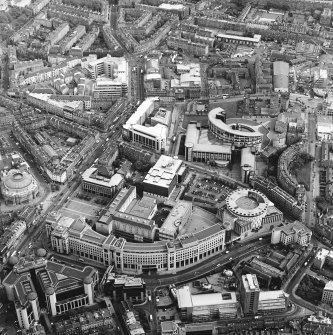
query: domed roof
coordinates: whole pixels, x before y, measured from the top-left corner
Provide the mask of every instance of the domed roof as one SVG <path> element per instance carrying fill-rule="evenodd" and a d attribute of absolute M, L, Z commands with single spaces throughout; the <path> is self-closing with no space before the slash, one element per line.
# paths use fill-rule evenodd
<path fill-rule="evenodd" d="M 35 292 L 31 292 L 27 295 L 27 299 L 31 301 L 31 300 L 35 300 L 37 297 L 37 293 Z"/>
<path fill-rule="evenodd" d="M 3 181 L 5 186 L 10 189 L 16 190 L 20 190 L 25 188 L 29 186 L 32 183 L 33 179 L 32 175 L 25 171 L 13 170 L 8 173 L 8 175 L 3 177 Z"/>
<path fill-rule="evenodd" d="M 50 286 L 46 288 L 45 293 L 47 295 L 51 295 L 55 293 L 55 291 L 53 287 Z"/>
<path fill-rule="evenodd" d="M 91 284 L 93 280 L 93 278 L 89 276 L 86 276 L 84 279 L 84 284 Z"/>
<path fill-rule="evenodd" d="M 14 256 L 10 256 L 8 260 L 8 264 L 13 265 L 17 264 L 19 260 L 18 261 L 18 257 Z"/>
<path fill-rule="evenodd" d="M 47 253 L 45 249 L 43 248 L 39 248 L 38 250 L 37 248 L 36 255 L 39 257 L 45 257 Z"/>

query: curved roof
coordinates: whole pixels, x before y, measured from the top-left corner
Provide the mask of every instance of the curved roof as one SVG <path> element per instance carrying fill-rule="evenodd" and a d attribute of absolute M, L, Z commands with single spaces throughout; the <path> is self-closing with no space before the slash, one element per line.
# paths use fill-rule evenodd
<path fill-rule="evenodd" d="M 12 170 L 5 176 L 3 176 L 3 182 L 5 187 L 12 190 L 21 190 L 27 187 L 33 182 L 33 178 L 32 175 L 25 171 Z"/>
<path fill-rule="evenodd" d="M 231 119 L 232 122 L 227 124 L 225 123 L 221 120 L 216 118 L 216 115 L 223 111 L 223 109 L 219 107 L 212 110 L 208 113 L 208 116 L 209 122 L 218 128 L 223 131 L 237 136 L 250 137 L 262 137 L 263 135 L 256 129 L 259 125 L 257 123 L 255 126 L 253 121 L 249 122 L 249 120 L 239 119 Z M 234 129 L 233 130 L 232 126 L 237 124 L 240 125 L 240 126 L 249 130 L 250 131 L 245 131 Z"/>
<path fill-rule="evenodd" d="M 268 199 L 260 192 L 254 190 L 242 189 L 238 189 L 233 192 L 227 197 L 226 202 L 227 207 L 230 212 L 238 216 L 250 217 L 254 217 L 260 215 L 266 211 L 268 207 L 269 203 Z"/>

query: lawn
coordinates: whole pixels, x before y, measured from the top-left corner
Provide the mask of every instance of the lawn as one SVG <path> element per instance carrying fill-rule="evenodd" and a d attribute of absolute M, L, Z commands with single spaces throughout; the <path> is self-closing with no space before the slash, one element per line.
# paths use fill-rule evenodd
<path fill-rule="evenodd" d="M 300 170 L 296 172 L 296 178 L 298 183 L 300 184 L 304 184 L 306 189 L 308 190 L 310 189 L 311 177 L 311 162 L 309 162 L 303 166 Z"/>

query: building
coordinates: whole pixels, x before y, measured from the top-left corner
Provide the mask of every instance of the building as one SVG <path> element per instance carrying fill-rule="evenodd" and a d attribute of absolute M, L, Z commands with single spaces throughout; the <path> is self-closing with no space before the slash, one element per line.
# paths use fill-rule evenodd
<path fill-rule="evenodd" d="M 228 43 L 233 44 L 237 44 L 249 46 L 254 46 L 254 47 L 258 46 L 261 40 L 261 35 L 254 34 L 253 37 L 248 37 L 236 35 L 223 34 L 219 33 L 216 36 L 216 40 L 220 42 Z"/>
<path fill-rule="evenodd" d="M 115 194 L 122 188 L 124 181 L 123 177 L 119 174 L 108 175 L 100 173 L 99 168 L 91 167 L 85 171 L 82 175 L 82 190 L 87 192 L 106 197 L 111 197 Z"/>
<path fill-rule="evenodd" d="M 94 304 L 94 287 L 98 281 L 98 271 L 91 267 L 87 266 L 82 269 L 78 269 L 41 258 L 21 258 L 10 273 L 4 278 L 3 282 L 8 300 L 14 302 L 17 316 L 20 327 L 28 330 L 32 324 L 39 321 L 42 308 L 46 308 L 48 312 L 53 316 L 59 315 L 85 306 L 89 306 Z"/>
<path fill-rule="evenodd" d="M 307 246 L 310 242 L 312 234 L 312 231 L 300 222 L 296 221 L 281 227 L 275 227 L 272 231 L 271 239 L 271 243 L 274 244 L 281 243 L 285 245 L 296 243 L 302 246 Z"/>
<path fill-rule="evenodd" d="M 125 58 L 121 57 L 112 57 L 108 55 L 105 57 L 88 62 L 87 69 L 91 78 L 95 79 L 102 76 L 112 79 L 118 79 L 119 82 L 127 84 L 128 78 L 128 64 Z"/>
<path fill-rule="evenodd" d="M 154 151 L 159 153 L 163 153 L 165 149 L 168 132 L 168 128 L 166 125 L 159 123 L 155 124 L 153 127 L 144 125 L 147 118 L 154 110 L 156 98 L 148 98 L 142 102 L 135 112 L 127 121 L 123 126 L 122 136 L 126 140 L 139 144 L 144 148 L 150 149 Z"/>
<path fill-rule="evenodd" d="M 304 221 L 305 213 L 303 204 L 298 203 L 298 201 L 292 196 L 277 185 L 273 183 L 269 180 L 263 177 L 255 175 L 250 178 L 250 182 L 254 189 L 256 189 L 260 191 L 268 197 L 270 201 L 271 201 L 282 211 L 292 217 L 296 220 Z"/>
<path fill-rule="evenodd" d="M 184 172 L 183 164 L 182 160 L 173 158 L 169 156 L 162 155 L 156 163 L 148 172 L 143 182 L 144 194 L 149 195 L 165 198 L 169 197 L 177 184 L 182 181 L 182 175 L 185 171 Z"/>
<path fill-rule="evenodd" d="M 69 24 L 66 22 L 60 25 L 53 31 L 47 36 L 46 41 L 50 41 L 49 42 L 52 47 L 54 45 L 61 40 L 66 36 L 70 29 Z"/>
<path fill-rule="evenodd" d="M 228 195 L 226 199 L 226 208 L 223 214 L 223 222 L 229 223 L 238 219 L 244 221 L 251 221 L 251 229 L 255 229 L 262 226 L 262 222 L 267 213 L 270 203 L 268 199 L 265 195 L 260 192 L 254 190 L 246 189 L 237 189 Z"/>
<path fill-rule="evenodd" d="M 177 289 L 177 302 L 181 317 L 184 320 L 191 320 L 194 322 L 210 321 L 214 319 L 229 318 L 235 318 L 237 315 L 238 303 L 235 292 L 221 293 L 212 293 L 195 295 L 191 294 L 189 286 L 185 286 Z"/>
<path fill-rule="evenodd" d="M 324 8 L 321 14 L 320 19 L 320 23 L 321 25 L 325 25 L 330 27 L 331 26 L 332 14 L 332 10 L 329 8 Z"/>
<path fill-rule="evenodd" d="M 166 219 L 164 221 L 162 225 L 159 229 L 159 240 L 174 240 L 177 236 L 182 227 L 186 224 L 192 213 L 192 203 L 184 201 L 177 201 L 177 202 L 170 212 Z"/>
<path fill-rule="evenodd" d="M 85 35 L 86 31 L 86 30 L 85 26 L 81 25 L 78 25 L 63 39 L 61 41 L 60 45 L 59 45 L 61 53 L 64 53 L 70 50 L 73 45 L 83 36 Z"/>
<path fill-rule="evenodd" d="M 8 8 L 8 1 L 6 0 L 1 0 L 0 3 L 0 11 L 6 11 Z"/>
<path fill-rule="evenodd" d="M 128 189 L 122 189 L 109 206 L 108 210 L 100 217 L 96 223 L 96 231 L 107 236 L 112 233 L 119 237 L 124 237 L 127 241 L 150 242 L 154 242 L 157 231 L 157 227 L 153 218 L 157 210 L 157 205 L 156 200 L 150 197 L 144 196 L 140 199 L 137 199 L 136 188 L 133 186 Z"/>
<path fill-rule="evenodd" d="M 261 314 L 265 314 L 276 313 L 280 312 L 283 313 L 287 308 L 289 301 L 289 295 L 282 290 L 279 290 L 275 291 L 260 291 L 259 295 L 258 308 L 258 313 Z"/>
<path fill-rule="evenodd" d="M 98 77 L 92 87 L 93 93 L 93 97 L 96 99 L 114 99 L 126 96 L 127 92 L 127 83 L 125 83 L 110 78 Z"/>
<path fill-rule="evenodd" d="M 260 289 L 258 281 L 256 275 L 251 274 L 247 274 L 242 276 L 241 286 L 240 290 L 242 309 L 243 307 L 243 312 L 245 315 L 250 314 L 256 314 L 258 311 L 259 301 Z"/>
<path fill-rule="evenodd" d="M 288 92 L 289 90 L 289 64 L 285 62 L 281 61 L 275 61 L 277 62 L 273 62 L 273 82 L 274 92 Z"/>
<path fill-rule="evenodd" d="M 202 162 L 207 163 L 210 161 L 216 161 L 229 162 L 231 159 L 231 155 L 232 151 L 230 145 L 226 145 L 215 143 L 210 142 L 208 139 L 208 131 L 196 123 L 189 123 L 187 129 L 186 135 L 185 150 L 185 160 L 192 162 Z"/>
<path fill-rule="evenodd" d="M 32 174 L 31 174 L 26 170 L 17 170 L 13 169 L 6 172 L 2 172 L 0 184 L 0 188 L 1 192 L 6 204 L 10 203 L 15 205 L 30 201 L 36 198 L 39 192 L 39 187 L 37 181 Z"/>
<path fill-rule="evenodd" d="M 146 284 L 143 278 L 124 275 L 117 275 L 114 273 L 108 273 L 104 286 L 104 292 L 114 300 L 112 301 L 130 301 L 137 304 L 142 303 L 146 300 Z"/>
<path fill-rule="evenodd" d="M 167 44 L 170 48 L 177 49 L 175 50 L 181 49 L 187 52 L 199 57 L 207 55 L 209 50 L 209 46 L 206 44 L 196 42 L 192 42 L 191 40 L 179 37 L 170 36 L 167 40 Z"/>
<path fill-rule="evenodd" d="M 127 241 L 122 237 L 118 238 L 113 235 L 105 236 L 95 231 L 82 219 L 71 220 L 73 219 L 60 220 L 57 216 L 56 212 L 46 219 L 46 229 L 48 238 L 50 238 L 52 249 L 56 252 L 64 254 L 71 253 L 84 259 L 92 260 L 98 264 L 106 267 L 110 265 L 114 266 L 115 271 L 127 274 L 135 275 L 143 273 L 151 273 L 158 272 L 171 273 L 183 270 L 203 262 L 221 252 L 225 249 L 225 231 L 221 225 L 217 224 L 194 232 L 189 236 L 184 236 L 173 241 L 159 241 L 152 243 L 134 243 Z"/>
<path fill-rule="evenodd" d="M 225 113 L 223 109 L 218 107 L 210 111 L 208 115 L 209 123 L 209 128 L 213 135 L 219 139 L 224 144 L 229 144 L 236 148 L 240 148 L 248 146 L 259 147 L 262 143 L 263 138 L 263 134 L 258 131 L 258 124 L 254 122 L 249 120 L 239 119 L 230 119 L 226 121 Z"/>
<path fill-rule="evenodd" d="M 3 233 L 0 238 L 0 259 L 2 259 L 3 264 L 7 261 L 16 245 L 20 240 L 27 228 L 27 225 L 25 221 L 20 219 L 15 221 L 5 229 Z"/>
<path fill-rule="evenodd" d="M 321 301 L 324 303 L 332 304 L 333 300 L 333 281 L 328 281 L 330 282 L 327 282 L 324 288 Z"/>

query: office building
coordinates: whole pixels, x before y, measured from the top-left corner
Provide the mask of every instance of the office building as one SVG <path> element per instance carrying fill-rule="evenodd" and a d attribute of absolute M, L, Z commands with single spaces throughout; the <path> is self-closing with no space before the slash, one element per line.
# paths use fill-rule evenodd
<path fill-rule="evenodd" d="M 87 266 L 82 269 L 78 269 L 41 258 L 35 258 L 28 257 L 20 259 L 11 272 L 4 278 L 3 282 L 8 300 L 14 302 L 17 316 L 20 327 L 28 330 L 32 324 L 39 321 L 42 307 L 44 308 L 53 316 L 59 315 L 85 306 L 89 306 L 94 304 L 94 287 L 98 281 L 98 271 L 91 267 Z"/>
<path fill-rule="evenodd" d="M 91 193 L 101 196 L 107 197 L 111 197 L 115 194 L 122 188 L 124 181 L 123 176 L 117 173 L 112 175 L 104 173 L 104 168 L 102 172 L 98 168 L 92 167 L 85 171 L 82 175 L 82 190 Z"/>
<path fill-rule="evenodd" d="M 155 238 L 157 227 L 153 218 L 157 210 L 157 205 L 156 200 L 150 197 L 144 196 L 140 199 L 137 199 L 136 188 L 133 186 L 128 189 L 122 189 L 117 195 L 110 205 L 106 212 L 100 217 L 96 223 L 96 231 L 107 236 L 112 233 L 119 237 L 122 237 L 129 241 L 148 242 L 153 242 Z"/>
<path fill-rule="evenodd" d="M 56 213 L 51 215 L 46 221 L 46 229 L 48 237 L 51 241 L 51 245 L 53 250 L 58 253 L 67 254 L 71 253 L 84 259 L 92 260 L 98 264 L 105 266 L 113 265 L 116 271 L 121 273 L 134 275 L 144 273 L 159 272 L 172 273 L 178 271 L 184 270 L 195 265 L 206 261 L 210 258 L 222 252 L 225 248 L 225 231 L 219 223 L 209 227 L 194 231 L 190 236 L 184 236 L 173 241 L 159 241 L 152 243 L 134 243 L 127 241 L 122 237 L 118 238 L 113 235 L 105 236 L 95 231 L 86 223 L 81 219 L 77 219 L 73 221 L 60 219 L 55 217 Z"/>
<path fill-rule="evenodd" d="M 260 290 L 258 281 L 256 275 L 248 274 L 242 276 L 241 281 L 241 286 L 240 290 L 242 309 L 243 307 L 243 312 L 245 315 L 250 314 L 256 314 L 258 310 L 259 302 L 259 298 Z"/>
<path fill-rule="evenodd" d="M 276 227 L 272 230 L 271 241 L 272 244 L 276 244 L 281 243 L 285 245 L 291 244 L 295 243 L 301 246 L 306 246 L 311 242 L 312 231 L 300 222 L 296 221 L 281 227 Z"/>
<path fill-rule="evenodd" d="M 189 286 L 185 286 L 177 289 L 177 299 L 178 307 L 180 311 L 181 319 L 186 320 L 191 320 L 194 322 L 210 321 L 214 319 L 229 318 L 235 318 L 237 315 L 238 303 L 235 292 L 221 293 L 213 293 L 193 295 L 190 290 Z"/>
<path fill-rule="evenodd" d="M 258 309 L 258 313 L 263 314 L 277 313 L 280 312 L 282 313 L 286 311 L 289 301 L 289 295 L 287 294 L 282 290 L 279 290 L 275 291 L 260 291 L 259 296 Z"/>
<path fill-rule="evenodd" d="M 137 304 L 145 302 L 146 296 L 146 284 L 144 280 L 139 277 L 136 277 L 124 275 L 118 275 L 114 273 L 108 273 L 106 280 L 104 284 L 104 292 L 110 296 L 115 301 L 130 301 Z"/>
<path fill-rule="evenodd" d="M 273 82 L 274 92 L 288 92 L 289 90 L 289 64 L 285 62 L 281 61 L 277 61 L 273 63 Z"/>
<path fill-rule="evenodd" d="M 148 172 L 143 182 L 144 194 L 154 196 L 165 198 L 169 197 L 177 184 L 177 183 L 181 182 L 183 174 L 185 173 L 182 160 L 163 155 L 162 155 L 156 163 Z"/>
<path fill-rule="evenodd" d="M 249 120 L 241 119 L 230 119 L 226 120 L 225 113 L 222 108 L 218 107 L 210 111 L 208 115 L 209 123 L 209 128 L 215 137 L 221 140 L 223 144 L 229 144 L 236 148 L 241 148 L 249 146 L 258 147 L 262 144 L 263 134 L 259 131 L 260 126 L 255 122 Z"/>
<path fill-rule="evenodd" d="M 165 149 L 168 132 L 168 128 L 165 124 L 157 123 L 153 126 L 146 126 L 144 125 L 147 118 L 154 110 L 155 106 L 156 98 L 148 98 L 142 102 L 136 111 L 127 121 L 123 126 L 122 134 L 124 139 L 141 145 L 143 147 L 154 151 L 158 153 L 162 153 Z"/>
<path fill-rule="evenodd" d="M 322 301 L 322 303 L 332 304 L 333 300 L 333 281 L 330 281 L 326 283 L 324 288 L 321 301 Z"/>
<path fill-rule="evenodd" d="M 187 129 L 186 135 L 185 150 L 185 160 L 192 162 L 202 162 L 207 163 L 210 161 L 220 162 L 227 164 L 231 159 L 232 148 L 231 145 L 224 145 L 220 143 L 215 143 L 210 141 L 208 135 L 208 130 L 203 128 L 196 123 L 189 123 Z"/>

